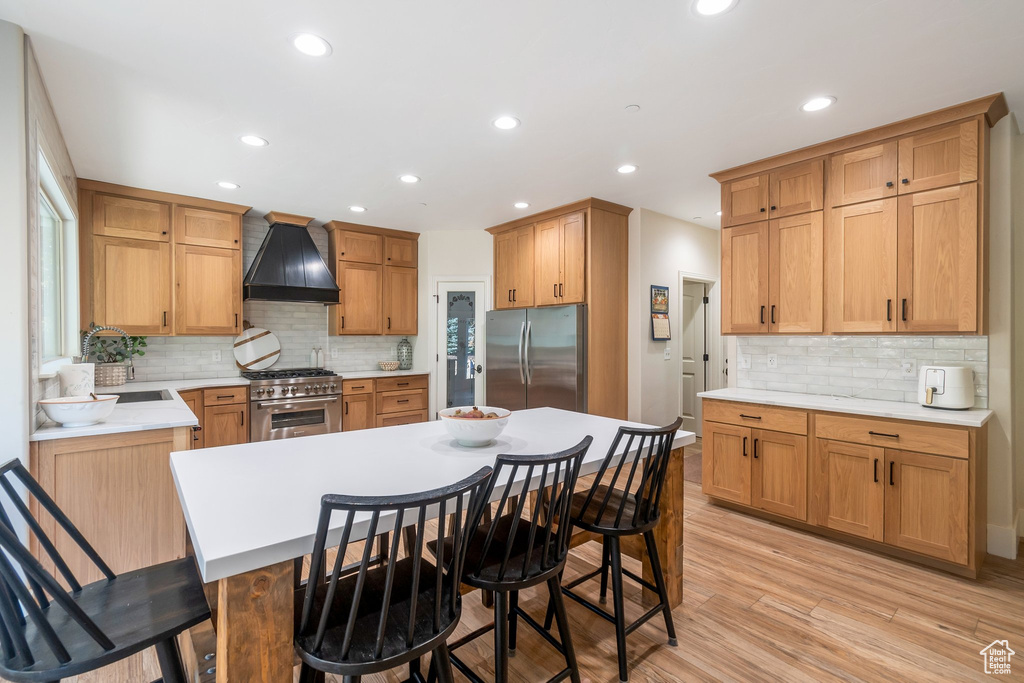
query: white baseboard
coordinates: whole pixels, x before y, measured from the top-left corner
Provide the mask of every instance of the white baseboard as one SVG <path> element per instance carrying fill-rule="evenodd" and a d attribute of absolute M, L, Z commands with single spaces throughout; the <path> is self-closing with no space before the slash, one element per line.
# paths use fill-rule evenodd
<path fill-rule="evenodd" d="M 1018 544 L 1018 533 L 1019 523 L 1015 523 L 1013 526 L 1003 527 L 990 524 L 987 527 L 987 552 L 997 556 L 1013 560 L 1017 558 Z"/>
<path fill-rule="evenodd" d="M 1024 508 L 1018 510 L 1017 517 L 1017 521 L 1016 528 L 1017 526 L 1018 537 L 1024 539 Z"/>

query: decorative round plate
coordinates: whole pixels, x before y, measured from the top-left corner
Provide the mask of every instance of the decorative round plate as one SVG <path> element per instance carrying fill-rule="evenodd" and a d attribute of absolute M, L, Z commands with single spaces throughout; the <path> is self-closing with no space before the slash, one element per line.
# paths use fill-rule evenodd
<path fill-rule="evenodd" d="M 236 362 L 243 370 L 263 370 L 272 366 L 280 358 L 281 345 L 276 335 L 266 329 L 251 327 L 243 331 L 241 335 L 236 338 L 233 351 Z"/>

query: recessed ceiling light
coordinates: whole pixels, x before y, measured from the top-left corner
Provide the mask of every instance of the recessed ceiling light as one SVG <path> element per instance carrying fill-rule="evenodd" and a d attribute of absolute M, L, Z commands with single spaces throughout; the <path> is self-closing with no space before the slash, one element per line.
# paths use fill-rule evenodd
<path fill-rule="evenodd" d="M 228 189 L 230 190 L 237 189 L 241 186 L 233 182 L 225 181 L 220 181 L 216 184 L 220 187 L 224 189 Z"/>
<path fill-rule="evenodd" d="M 315 57 L 321 57 L 329 55 L 332 49 L 329 43 L 321 37 L 308 33 L 301 33 L 293 36 L 291 40 L 295 48 L 304 54 Z"/>
<path fill-rule="evenodd" d="M 420 178 L 417 176 L 409 174 L 406 174 L 399 177 L 402 182 L 409 183 L 416 183 L 420 181 Z"/>
<path fill-rule="evenodd" d="M 693 6 L 695 12 L 702 16 L 714 16 L 725 12 L 729 10 L 735 5 L 737 0 L 696 0 Z"/>
<path fill-rule="evenodd" d="M 366 211 L 366 208 L 361 206 L 356 206 L 354 205 L 349 207 L 350 211 L 361 213 Z"/>
<path fill-rule="evenodd" d="M 631 164 L 625 164 L 619 167 L 618 167 L 617 171 L 622 174 L 629 174 L 634 172 L 638 170 L 638 166 Z"/>
<path fill-rule="evenodd" d="M 641 109 L 640 105 L 634 104 L 633 104 L 625 106 L 625 110 L 629 112 L 637 112 Z"/>
<path fill-rule="evenodd" d="M 716 216 L 722 216 L 722 211 L 717 211 L 716 214 Z"/>
<path fill-rule="evenodd" d="M 502 116 L 497 118 L 493 121 L 493 125 L 499 129 L 506 130 L 514 129 L 520 125 L 520 120 L 512 116 Z"/>
<path fill-rule="evenodd" d="M 254 135 L 249 134 L 240 136 L 239 140 L 250 146 L 261 147 L 269 145 L 269 142 L 264 138 Z"/>
<path fill-rule="evenodd" d="M 836 102 L 836 98 L 831 96 L 819 96 L 811 99 L 802 105 L 801 109 L 806 112 L 812 112 L 824 109 Z"/>
<path fill-rule="evenodd" d="M 526 202 L 521 201 L 519 202 L 514 203 L 514 207 L 518 209 L 523 209 L 527 208 L 531 205 L 530 204 Z"/>

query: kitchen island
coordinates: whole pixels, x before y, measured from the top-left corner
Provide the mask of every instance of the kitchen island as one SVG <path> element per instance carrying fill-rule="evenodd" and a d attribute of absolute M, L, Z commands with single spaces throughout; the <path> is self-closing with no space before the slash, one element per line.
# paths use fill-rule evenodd
<path fill-rule="evenodd" d="M 546 408 L 513 412 L 504 433 L 490 446 L 470 449 L 455 444 L 440 421 L 309 437 L 298 443 L 273 441 L 171 453 L 171 467 L 200 572 L 205 582 L 217 584 L 217 680 L 252 680 L 291 681 L 292 671 L 294 560 L 311 552 L 322 495 L 332 493 L 383 496 L 427 490 L 454 482 L 493 462 L 497 454 L 553 453 L 573 445 L 588 434 L 595 438 L 581 469 L 581 477 L 597 471 L 621 424 L 632 424 L 595 416 Z M 672 604 L 680 603 L 682 590 L 682 449 L 696 440 L 691 432 L 678 432 L 664 493 L 662 519 L 655 531 Z M 353 534 L 364 533 L 368 517 L 356 517 Z M 343 529 L 333 528 L 328 542 L 337 542 Z M 528 491 L 539 482 L 522 482 Z"/>

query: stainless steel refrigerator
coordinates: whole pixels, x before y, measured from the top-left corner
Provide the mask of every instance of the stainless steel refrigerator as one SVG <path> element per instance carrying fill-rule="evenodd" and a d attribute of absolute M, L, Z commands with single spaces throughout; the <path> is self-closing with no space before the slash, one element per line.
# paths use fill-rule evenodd
<path fill-rule="evenodd" d="M 486 359 L 488 366 L 486 377 L 487 405 L 513 410 L 540 407 L 553 407 L 586 413 L 586 307 L 582 305 L 569 306 L 488 311 L 486 321 Z"/>

